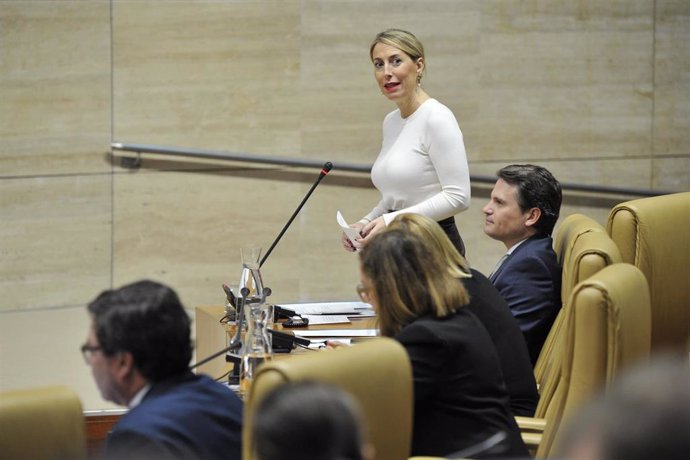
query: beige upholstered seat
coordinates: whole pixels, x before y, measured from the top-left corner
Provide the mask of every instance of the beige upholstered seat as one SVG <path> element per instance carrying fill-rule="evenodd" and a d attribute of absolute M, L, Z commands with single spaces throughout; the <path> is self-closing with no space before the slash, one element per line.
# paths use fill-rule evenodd
<path fill-rule="evenodd" d="M 57 386 L 11 391 L 0 393 L 0 458 L 17 459 L 81 459 L 86 458 L 86 447 L 85 424 L 81 404 L 77 395 L 69 387 Z"/>
<path fill-rule="evenodd" d="M 560 225 L 554 239 L 554 248 L 562 268 L 562 278 L 561 297 L 564 304 L 568 301 L 575 286 L 607 266 L 622 261 L 618 248 L 608 235 L 604 227 L 592 219 L 582 214 L 573 214 L 564 219 Z M 557 380 L 560 366 L 555 362 L 560 355 L 555 352 L 562 337 L 561 331 L 566 308 L 562 308 L 557 317 L 541 352 L 535 367 L 535 376 L 540 389 L 540 401 L 535 416 L 540 417 L 544 416 L 543 409 L 552 394 L 553 386 L 548 384 Z"/>
<path fill-rule="evenodd" d="M 615 206 L 609 214 L 607 230 L 620 249 L 624 261 L 636 265 L 644 274 L 649 282 L 652 310 L 652 348 L 656 350 L 671 348 L 681 352 L 688 351 L 688 339 L 690 335 L 690 245 L 690 192 L 686 192 L 630 201 Z"/>
<path fill-rule="evenodd" d="M 536 428 L 533 433 L 528 433 L 522 438 L 538 444 L 536 451 L 537 457 L 546 457 L 552 452 L 562 421 L 566 419 L 578 408 L 596 393 L 606 388 L 622 370 L 648 358 L 650 353 L 650 316 L 649 292 L 645 278 L 639 269 L 629 264 L 618 263 L 604 268 L 576 286 L 571 294 L 564 311 L 565 316 L 562 327 L 563 344 L 558 350 L 560 357 L 560 372 L 553 391 L 553 395 L 543 409 L 544 416 L 542 420 L 521 417 L 517 418 L 525 434 L 525 427 L 531 424 Z"/>
<path fill-rule="evenodd" d="M 262 366 L 256 376 L 245 408 L 243 438 L 243 459 L 249 460 L 254 458 L 251 449 L 252 444 L 251 421 L 253 413 L 259 402 L 277 386 L 289 382 L 308 380 L 333 384 L 350 393 L 361 405 L 367 428 L 367 438 L 375 448 L 376 458 L 394 460 L 407 459 L 410 452 L 412 429 L 413 391 L 411 366 L 406 351 L 397 341 L 387 338 L 376 338 L 354 346 L 317 352 L 310 352 L 275 360 Z"/>

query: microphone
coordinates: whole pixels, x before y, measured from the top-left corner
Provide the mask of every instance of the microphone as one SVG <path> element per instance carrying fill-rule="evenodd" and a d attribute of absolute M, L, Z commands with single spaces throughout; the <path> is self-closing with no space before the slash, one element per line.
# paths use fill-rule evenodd
<path fill-rule="evenodd" d="M 326 162 L 323 167 L 317 179 L 314 183 L 290 218 L 264 255 L 260 262 L 259 267 L 263 266 L 264 263 L 293 221 L 311 195 L 314 190 L 321 181 L 331 170 L 334 165 L 330 162 Z"/>

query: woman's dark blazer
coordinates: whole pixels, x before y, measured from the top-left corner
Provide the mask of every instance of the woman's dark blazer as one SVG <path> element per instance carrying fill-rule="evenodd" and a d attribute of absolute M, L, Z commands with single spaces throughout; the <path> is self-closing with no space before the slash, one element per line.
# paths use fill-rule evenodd
<path fill-rule="evenodd" d="M 477 317 L 467 309 L 461 308 L 457 313 L 441 318 L 426 316 L 418 319 L 403 328 L 395 337 L 406 349 L 411 361 L 414 380 L 414 410 L 412 455 L 444 456 L 478 444 L 500 431 L 505 432 L 507 436 L 502 446 L 504 457 L 529 456 L 509 406 L 509 400 L 496 351 L 488 333 Z"/>
<path fill-rule="evenodd" d="M 510 407 L 514 415 L 525 416 L 533 416 L 539 399 L 535 378 L 526 343 L 517 321 L 513 316 L 506 302 L 488 278 L 476 270 L 471 270 L 472 278 L 463 278 L 462 282 L 470 297 L 470 303 L 465 307 L 475 314 L 487 330 L 496 349 L 501 368 L 510 399 Z"/>

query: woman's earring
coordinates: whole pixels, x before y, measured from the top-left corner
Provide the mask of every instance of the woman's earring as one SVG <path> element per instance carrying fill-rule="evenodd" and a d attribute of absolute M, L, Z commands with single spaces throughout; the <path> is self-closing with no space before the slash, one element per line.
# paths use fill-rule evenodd
<path fill-rule="evenodd" d="M 421 81 L 422 77 L 421 74 L 418 73 L 417 78 L 417 86 L 420 87 L 421 87 Z"/>

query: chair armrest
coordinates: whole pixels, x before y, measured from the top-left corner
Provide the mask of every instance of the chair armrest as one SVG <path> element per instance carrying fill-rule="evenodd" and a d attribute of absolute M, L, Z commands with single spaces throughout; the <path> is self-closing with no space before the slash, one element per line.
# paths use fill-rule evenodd
<path fill-rule="evenodd" d="M 542 439 L 542 433 L 536 433 L 522 432 L 521 435 L 523 441 L 530 452 L 536 452 L 536 451 L 540 444 Z"/>
<path fill-rule="evenodd" d="M 522 432 L 535 432 L 540 434 L 543 433 L 546 427 L 546 419 L 520 416 L 516 416 L 515 419 L 519 427 Z"/>
<path fill-rule="evenodd" d="M 520 429 L 522 439 L 528 449 L 532 455 L 535 455 L 538 448 L 542 440 L 543 435 L 546 428 L 547 419 L 520 416 L 516 416 L 515 419 Z"/>

